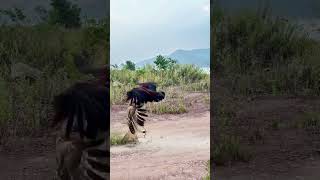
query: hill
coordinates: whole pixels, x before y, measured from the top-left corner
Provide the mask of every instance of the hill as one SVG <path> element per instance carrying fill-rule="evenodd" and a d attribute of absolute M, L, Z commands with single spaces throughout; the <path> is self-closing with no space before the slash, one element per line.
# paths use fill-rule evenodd
<path fill-rule="evenodd" d="M 179 64 L 194 64 L 200 67 L 204 67 L 206 68 L 210 67 L 210 50 L 209 48 L 207 49 L 200 49 L 186 50 L 182 50 L 180 49 L 175 51 L 169 55 L 168 55 L 164 57 L 169 57 L 177 60 Z M 153 64 L 153 63 L 156 58 L 157 57 L 154 57 L 152 58 L 140 61 L 137 63 L 135 64 L 140 67 L 145 65 L 148 64 Z"/>

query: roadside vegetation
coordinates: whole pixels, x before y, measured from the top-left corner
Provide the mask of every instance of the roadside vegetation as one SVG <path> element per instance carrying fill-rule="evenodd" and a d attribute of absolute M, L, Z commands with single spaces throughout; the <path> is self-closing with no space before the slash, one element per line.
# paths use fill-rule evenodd
<path fill-rule="evenodd" d="M 158 89 L 166 92 L 166 99 L 162 102 L 151 104 L 148 105 L 148 109 L 153 113 L 157 114 L 170 113 L 175 114 L 187 112 L 185 96 L 188 92 L 209 92 L 210 79 L 208 74 L 198 67 L 193 65 L 187 65 L 177 64 L 175 60 L 159 55 L 154 62 L 154 65 L 147 65 L 143 67 L 136 67 L 134 63 L 130 61 L 128 61 L 120 67 L 117 65 L 113 65 L 111 72 L 111 104 L 124 104 L 126 100 L 126 92 L 135 87 L 141 82 L 153 82 L 157 83 Z"/>
<path fill-rule="evenodd" d="M 38 7 L 34 10 L 38 17 L 31 18 L 26 16 L 23 9 L 14 8 L 0 10 L 0 60 L 0 143 L 5 137 L 16 136 L 35 135 L 47 128 L 50 124 L 50 119 L 52 115 L 51 103 L 54 96 L 77 81 L 90 78 L 90 77 L 81 73 L 80 69 L 86 66 L 95 66 L 108 63 L 108 59 L 109 33 L 108 28 L 107 19 L 84 19 L 80 17 L 81 9 L 75 4 L 73 4 L 66 0 L 51 0 L 51 5 L 49 9 Z"/>
<path fill-rule="evenodd" d="M 256 10 L 246 10 L 240 11 L 234 14 L 230 14 L 216 6 L 213 10 L 213 16 L 212 33 L 211 37 L 213 41 L 212 54 L 213 71 L 215 76 L 213 83 L 217 86 L 212 90 L 214 106 L 212 109 L 215 115 L 214 122 L 214 132 L 215 149 L 213 153 L 214 157 L 214 162 L 218 165 L 223 165 L 235 161 L 249 161 L 253 156 L 251 151 L 247 150 L 248 141 L 256 143 L 264 140 L 264 128 L 248 124 L 253 135 L 246 140 L 247 136 L 236 131 L 240 128 L 236 119 L 239 108 L 244 107 L 246 103 L 252 101 L 255 97 L 262 96 L 275 96 L 316 97 L 320 95 L 320 70 L 319 51 L 320 43 L 310 37 L 307 31 L 302 27 L 287 19 L 279 17 L 272 17 L 271 9 L 267 7 Z M 317 116 L 313 115 L 307 116 L 304 122 L 298 124 L 302 127 L 317 126 Z M 276 119 L 270 126 L 274 130 L 278 130 L 282 126 Z"/>

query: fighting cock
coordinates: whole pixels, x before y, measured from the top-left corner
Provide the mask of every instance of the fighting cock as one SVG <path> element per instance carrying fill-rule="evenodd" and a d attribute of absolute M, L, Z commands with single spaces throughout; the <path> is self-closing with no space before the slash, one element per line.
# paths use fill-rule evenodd
<path fill-rule="evenodd" d="M 143 105 L 149 102 L 158 102 L 164 99 L 166 94 L 162 91 L 157 92 L 156 89 L 156 84 L 152 82 L 145 82 L 147 83 L 142 83 L 138 84 L 139 86 L 127 92 L 127 101 L 131 101 L 130 102 L 128 110 L 128 125 L 129 129 L 132 134 L 135 134 L 136 130 L 145 134 L 146 130 L 142 127 L 144 127 L 145 117 L 149 117 L 146 113 L 146 109 L 143 108 Z M 142 129 L 142 130 L 136 125 L 138 124 Z"/>
<path fill-rule="evenodd" d="M 80 135 L 81 139 L 84 137 L 91 139 L 96 139 L 100 132 L 106 132 L 109 128 L 110 103 L 109 102 L 110 98 L 109 94 L 108 79 L 108 68 L 109 67 L 105 66 L 101 68 L 89 69 L 84 70 L 81 72 L 88 74 L 93 74 L 95 79 L 85 82 L 80 82 L 75 84 L 60 94 L 54 97 L 53 105 L 55 113 L 52 126 L 57 126 L 55 125 L 66 120 L 67 122 L 66 127 L 65 138 L 69 138 L 72 130 L 77 131 Z"/>

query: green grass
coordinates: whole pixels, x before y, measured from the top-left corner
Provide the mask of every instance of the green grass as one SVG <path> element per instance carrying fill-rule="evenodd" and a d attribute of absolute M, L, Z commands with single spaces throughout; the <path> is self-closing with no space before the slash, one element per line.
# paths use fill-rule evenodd
<path fill-rule="evenodd" d="M 132 88 L 137 86 L 137 83 L 142 82 L 156 82 L 158 85 L 158 89 L 161 90 L 167 91 L 167 88 L 174 87 L 180 87 L 179 91 L 190 92 L 209 92 L 210 81 L 209 74 L 206 74 L 204 71 L 197 67 L 192 65 L 183 65 L 176 64 L 172 68 L 164 70 L 157 70 L 156 67 L 149 65 L 146 66 L 133 71 L 125 69 L 112 69 L 111 72 L 111 104 L 122 104 L 125 102 L 126 92 Z M 176 112 L 183 111 L 183 105 L 179 106 L 178 111 L 168 105 L 163 105 L 163 104 L 158 107 L 160 112 L 165 111 L 172 111 L 172 113 Z"/>
<path fill-rule="evenodd" d="M 188 112 L 188 108 L 187 108 L 190 104 L 187 103 L 185 99 L 186 92 L 184 91 L 182 87 L 166 87 L 166 88 L 162 90 L 166 93 L 166 98 L 162 101 L 154 103 L 149 103 L 146 108 L 150 111 L 149 112 L 156 114 L 180 114 Z"/>
<path fill-rule="evenodd" d="M 107 48 L 109 41 L 105 38 L 107 35 L 102 25 L 93 27 L 87 26 L 77 29 L 65 29 L 60 27 L 45 25 L 23 26 L 12 26 L 0 25 L 0 55 L 1 59 L 0 66 L 0 134 L 6 134 L 6 136 L 21 136 L 37 134 L 41 130 L 49 127 L 52 114 L 52 103 L 53 97 L 77 81 L 90 78 L 79 72 L 78 67 L 86 65 L 86 66 L 104 64 L 107 62 L 108 53 Z M 41 76 L 33 82 L 26 81 L 22 78 L 13 80 L 11 76 L 11 65 L 16 63 L 23 63 L 42 72 Z"/>
<path fill-rule="evenodd" d="M 252 156 L 251 152 L 242 147 L 239 140 L 236 136 L 222 136 L 218 143 L 215 143 L 215 145 L 213 153 L 213 159 L 216 165 L 224 165 L 227 163 L 234 161 L 242 161 L 246 162 L 250 160 Z"/>
<path fill-rule="evenodd" d="M 180 114 L 188 112 L 187 108 L 183 101 L 181 100 L 180 99 L 177 103 L 169 102 L 165 101 L 156 103 L 149 104 L 147 105 L 147 109 L 151 112 L 155 114 Z"/>
<path fill-rule="evenodd" d="M 228 82 L 230 87 L 235 93 L 247 95 L 258 94 L 269 94 L 274 95 L 289 94 L 316 95 L 320 95 L 320 83 L 318 80 L 320 76 L 320 63 L 319 59 L 320 55 L 319 51 L 320 43 L 310 38 L 303 28 L 291 22 L 287 22 L 271 16 L 268 8 L 261 11 L 244 11 L 231 15 L 221 11 L 216 14 L 216 19 L 215 24 L 212 24 L 213 32 L 214 49 L 216 49 L 214 56 L 219 60 L 214 63 L 216 75 Z"/>
<path fill-rule="evenodd" d="M 187 92 L 209 92 L 210 90 L 210 81 L 209 76 L 207 77 L 199 82 L 186 84 L 181 86 L 182 90 L 186 91 Z"/>
<path fill-rule="evenodd" d="M 118 145 L 123 145 L 127 143 L 128 142 L 123 141 L 123 135 L 122 135 L 119 133 L 111 133 L 110 140 L 111 146 Z"/>
<path fill-rule="evenodd" d="M 137 139 L 131 139 L 135 136 L 133 135 L 129 133 L 128 133 L 125 135 L 124 135 L 120 133 L 111 133 L 110 138 L 111 147 L 112 146 L 123 145 L 132 143 L 136 143 L 137 141 Z"/>
<path fill-rule="evenodd" d="M 111 84 L 110 91 L 111 104 L 124 104 L 126 100 L 126 93 L 134 87 L 133 85 L 126 85 L 121 83 L 115 82 Z"/>
<path fill-rule="evenodd" d="M 283 21 L 282 19 L 271 16 L 270 9 L 265 8 L 258 11 L 254 11 L 246 10 L 230 14 L 216 7 L 215 8 L 212 27 L 212 45 L 211 49 L 216 49 L 212 53 L 213 65 L 216 79 L 219 84 L 218 89 L 214 89 L 214 107 L 211 107 L 215 115 L 214 124 L 215 140 L 214 160 L 217 165 L 223 165 L 233 161 L 249 161 L 253 154 L 240 144 L 240 139 L 249 135 L 249 141 L 255 142 L 264 140 L 264 129 L 257 129 L 246 135 L 236 134 L 238 129 L 235 116 L 242 104 L 242 101 L 248 97 L 263 95 L 293 95 L 320 96 L 320 53 L 319 51 L 320 43 L 310 38 L 309 34 L 300 26 L 291 21 Z M 293 125 L 298 128 L 302 128 L 309 132 L 317 132 L 320 128 L 320 118 L 319 113 L 308 113 Z M 276 119 L 270 123 L 270 127 L 275 130 L 281 129 L 283 125 L 280 120 Z"/>

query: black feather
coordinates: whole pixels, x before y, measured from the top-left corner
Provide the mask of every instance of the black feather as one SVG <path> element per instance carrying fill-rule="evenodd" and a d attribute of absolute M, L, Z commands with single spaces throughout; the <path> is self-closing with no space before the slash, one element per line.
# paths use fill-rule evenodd
<path fill-rule="evenodd" d="M 153 91 L 156 91 L 156 83 L 152 82 L 147 82 L 145 83 L 139 83 L 138 85 L 141 87 L 146 88 Z"/>
<path fill-rule="evenodd" d="M 137 119 L 137 124 L 141 126 L 144 126 L 144 120 Z"/>
<path fill-rule="evenodd" d="M 148 115 L 144 113 L 138 111 L 138 115 L 146 117 L 148 117 Z"/>
<path fill-rule="evenodd" d="M 138 106 L 145 104 L 143 103 L 154 102 L 158 102 L 164 99 L 165 95 L 165 93 L 163 92 L 158 92 L 154 90 L 157 88 L 153 87 L 155 85 L 150 85 L 150 87 L 145 83 L 144 85 L 133 89 L 127 92 L 127 101 L 131 100 L 130 103 L 130 104 L 134 104 Z"/>
<path fill-rule="evenodd" d="M 128 123 L 129 129 L 133 135 L 138 129 L 140 131 L 137 127 L 137 125 L 144 127 L 144 123 L 145 121 L 144 117 L 148 117 L 147 113 L 146 115 L 147 110 L 142 108 L 145 103 L 152 102 L 158 102 L 164 99 L 165 97 L 165 93 L 161 91 L 159 92 L 156 91 L 156 84 L 151 82 L 146 82 L 148 83 L 140 83 L 139 86 L 127 92 L 127 101 L 130 101 L 130 106 L 134 106 L 134 113 L 130 112 L 128 112 Z M 142 131 L 144 133 L 147 131 L 143 130 Z M 135 118 L 133 117 L 129 117 L 131 116 L 135 116 Z"/>
<path fill-rule="evenodd" d="M 54 107 L 55 115 L 53 125 L 56 125 L 57 123 L 66 119 L 67 121 L 66 133 L 66 137 L 69 137 L 72 129 L 77 129 L 81 137 L 85 136 L 91 139 L 95 139 L 98 131 L 106 132 L 109 128 L 109 105 L 108 101 L 109 97 L 109 89 L 106 87 L 89 83 L 77 83 L 59 95 L 54 98 Z M 74 118 L 77 117 L 76 123 L 74 123 Z M 83 127 L 85 123 L 87 126 Z"/>
<path fill-rule="evenodd" d="M 147 112 L 147 110 L 145 109 L 138 108 L 137 110 L 140 112 Z"/>
<path fill-rule="evenodd" d="M 133 123 L 135 122 L 131 121 L 128 123 L 128 124 L 130 132 L 133 134 L 135 134 L 135 127 Z"/>
<path fill-rule="evenodd" d="M 142 117 L 138 115 L 137 116 L 137 120 L 144 121 L 146 120 Z"/>

